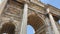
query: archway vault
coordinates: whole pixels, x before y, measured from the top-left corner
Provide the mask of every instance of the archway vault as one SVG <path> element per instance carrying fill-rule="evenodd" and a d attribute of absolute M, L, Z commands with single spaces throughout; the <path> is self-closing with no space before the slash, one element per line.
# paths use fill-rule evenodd
<path fill-rule="evenodd" d="M 8 22 L 3 24 L 1 29 L 0 34 L 6 33 L 11 34 L 15 34 L 15 26 L 12 22 Z"/>
<path fill-rule="evenodd" d="M 44 25 L 45 25 L 43 20 L 37 15 L 35 14 L 37 13 L 32 13 L 28 15 L 28 24 L 32 26 L 35 30 L 35 31 L 39 30 L 40 27 Z M 43 29 L 44 29 L 44 28 L 43 27 Z"/>

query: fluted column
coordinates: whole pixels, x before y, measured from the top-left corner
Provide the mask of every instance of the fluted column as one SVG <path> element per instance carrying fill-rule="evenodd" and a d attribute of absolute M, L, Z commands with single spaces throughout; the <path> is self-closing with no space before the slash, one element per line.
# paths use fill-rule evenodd
<path fill-rule="evenodd" d="M 22 21 L 21 28 L 20 34 L 27 34 L 27 17 L 28 5 L 26 2 L 24 5 L 23 17 Z"/>
<path fill-rule="evenodd" d="M 0 16 L 2 12 L 3 11 L 6 4 L 8 0 L 1 0 L 3 1 L 0 5 Z"/>
<path fill-rule="evenodd" d="M 56 25 L 52 15 L 53 14 L 49 13 L 49 9 L 48 7 L 47 11 L 49 14 L 50 21 L 54 32 L 54 34 L 60 34 Z"/>

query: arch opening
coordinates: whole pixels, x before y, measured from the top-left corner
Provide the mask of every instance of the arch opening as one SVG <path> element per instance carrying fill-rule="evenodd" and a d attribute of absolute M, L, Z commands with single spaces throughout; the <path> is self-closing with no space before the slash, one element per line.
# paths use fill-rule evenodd
<path fill-rule="evenodd" d="M 56 21 L 59 26 L 60 22 L 60 18 L 55 16 L 53 16 L 53 17 L 55 21 L 55 23 Z"/>
<path fill-rule="evenodd" d="M 44 21 L 37 15 L 36 14 L 31 14 L 31 15 L 29 14 L 29 16 L 28 16 L 28 25 L 31 25 L 34 28 L 35 31 L 35 34 L 41 34 L 42 33 L 42 34 L 46 34 L 45 27 L 44 27 Z M 38 32 L 41 32 L 41 33 Z M 43 30 L 43 31 L 42 31 Z M 42 32 L 41 31 L 42 31 Z"/>
<path fill-rule="evenodd" d="M 60 24 L 60 18 L 58 21 L 58 24 Z"/>
<path fill-rule="evenodd" d="M 15 34 L 15 25 L 13 23 L 9 22 L 8 23 L 4 23 L 2 26 L 1 31 L 0 29 L 0 34 Z"/>
<path fill-rule="evenodd" d="M 27 34 L 35 34 L 35 30 L 34 29 L 31 25 L 27 25 Z"/>

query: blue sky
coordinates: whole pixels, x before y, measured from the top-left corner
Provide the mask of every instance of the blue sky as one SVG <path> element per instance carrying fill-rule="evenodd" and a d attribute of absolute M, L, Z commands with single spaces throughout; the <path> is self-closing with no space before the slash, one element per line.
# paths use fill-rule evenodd
<path fill-rule="evenodd" d="M 52 5 L 52 6 L 56 6 L 55 7 L 60 9 L 60 0 L 41 0 L 41 2 Z"/>
<path fill-rule="evenodd" d="M 27 28 L 27 34 L 34 34 L 35 32 L 34 28 L 32 26 L 28 25 Z"/>
<path fill-rule="evenodd" d="M 60 9 L 60 0 L 39 0 L 42 2 L 46 4 L 49 4 L 59 9 Z M 33 34 L 34 33 L 33 30 L 34 30 L 31 26 L 27 26 L 27 34 Z M 59 22 L 60 24 L 60 21 Z"/>

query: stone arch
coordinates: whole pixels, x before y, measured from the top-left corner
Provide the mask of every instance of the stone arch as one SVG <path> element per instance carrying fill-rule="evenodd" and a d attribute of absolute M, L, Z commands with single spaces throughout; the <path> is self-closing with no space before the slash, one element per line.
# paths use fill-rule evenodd
<path fill-rule="evenodd" d="M 2 26 L 1 31 L 0 29 L 0 34 L 6 33 L 11 34 L 15 34 L 15 25 L 11 22 L 6 22 L 8 23 L 4 23 Z"/>
<path fill-rule="evenodd" d="M 38 16 L 35 13 L 32 13 L 28 15 L 28 24 L 31 25 L 35 29 L 35 34 L 39 33 L 39 34 L 46 34 L 45 30 L 43 32 L 39 33 L 39 31 L 38 30 L 40 29 L 41 26 L 45 25 L 43 20 Z M 44 27 L 42 29 L 44 29 Z M 36 32 L 37 30 L 38 32 Z M 43 32 L 44 32 L 44 33 Z"/>

